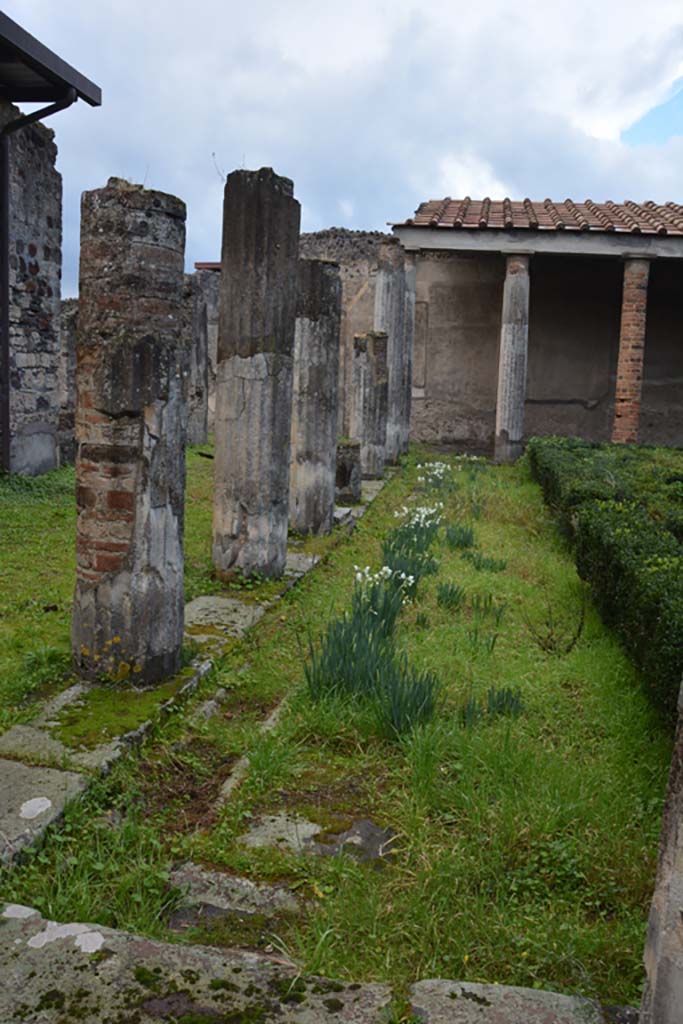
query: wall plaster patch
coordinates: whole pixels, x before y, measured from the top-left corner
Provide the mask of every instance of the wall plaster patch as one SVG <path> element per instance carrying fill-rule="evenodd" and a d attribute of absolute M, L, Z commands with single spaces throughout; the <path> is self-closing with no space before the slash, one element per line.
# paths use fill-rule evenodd
<path fill-rule="evenodd" d="M 31 820 L 48 811 L 52 806 L 52 801 L 46 797 L 36 797 L 24 802 L 21 806 L 20 811 L 20 817 L 25 820 Z"/>

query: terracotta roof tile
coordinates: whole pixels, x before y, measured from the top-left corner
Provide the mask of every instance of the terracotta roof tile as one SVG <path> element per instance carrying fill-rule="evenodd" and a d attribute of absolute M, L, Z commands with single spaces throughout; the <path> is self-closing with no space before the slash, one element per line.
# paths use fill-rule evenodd
<path fill-rule="evenodd" d="M 619 204 L 613 202 L 595 203 L 589 199 L 576 203 L 570 199 L 558 203 L 546 198 L 543 202 L 533 202 L 527 198 L 521 201 L 489 199 L 473 200 L 469 196 L 461 199 L 430 200 L 421 204 L 412 219 L 392 226 L 445 228 L 461 230 L 512 229 L 550 231 L 618 232 L 636 234 L 683 235 L 683 205 L 674 203 L 658 204 L 651 201 L 639 204 L 629 200 Z"/>

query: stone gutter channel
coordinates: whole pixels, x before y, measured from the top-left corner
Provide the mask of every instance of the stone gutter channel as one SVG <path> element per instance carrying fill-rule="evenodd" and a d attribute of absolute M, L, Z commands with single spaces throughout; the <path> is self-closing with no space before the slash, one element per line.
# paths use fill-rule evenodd
<path fill-rule="evenodd" d="M 349 983 L 301 975 L 286 957 L 241 950 L 156 941 L 97 925 L 48 921 L 35 908 L 0 903 L 0 1024 L 18 1021 L 54 1024 L 77 1021 L 87 1024 L 245 1024 L 337 1022 L 391 1024 L 396 995 L 390 985 Z M 78 683 L 49 701 L 30 725 L 16 725 L 0 737 L 0 825 L 1 859 L 10 864 L 41 839 L 47 827 L 60 821 L 67 802 L 83 795 L 91 783 L 129 749 L 139 746 L 154 726 L 189 697 L 212 668 L 225 640 L 245 635 L 280 598 L 318 563 L 317 557 L 291 551 L 280 594 L 264 604 L 251 604 L 221 596 L 201 596 L 186 606 L 186 626 L 209 652 L 192 663 L 193 673 L 173 696 L 158 705 L 153 715 L 134 730 L 85 752 L 71 749 L 51 734 L 61 712 L 82 700 L 90 687 Z M 407 996 L 414 1019 L 435 1024 L 637 1024 L 630 1011 L 610 1013 L 591 1000 L 520 988 L 429 979 L 411 986 Z M 303 908 L 297 897 L 282 886 L 261 884 L 187 864 L 173 870 L 171 882 L 186 894 L 168 924 L 177 934 L 209 917 L 255 917 L 275 924 L 278 915 L 297 915 Z M 365 860 L 386 856 L 393 835 L 370 822 L 358 821 L 331 846 L 319 841 L 319 828 L 306 820 L 286 815 L 260 822 L 241 840 L 248 846 L 286 841 L 296 852 L 329 856 L 344 849 Z M 386 481 L 371 481 L 364 485 L 364 504 L 335 511 L 335 522 L 351 531 Z M 225 803 L 249 770 L 246 754 L 235 763 L 219 794 L 218 803 Z M 196 709 L 193 716 L 207 720 L 221 708 L 219 691 Z M 283 700 L 260 725 L 263 733 L 274 727 L 284 707 Z"/>

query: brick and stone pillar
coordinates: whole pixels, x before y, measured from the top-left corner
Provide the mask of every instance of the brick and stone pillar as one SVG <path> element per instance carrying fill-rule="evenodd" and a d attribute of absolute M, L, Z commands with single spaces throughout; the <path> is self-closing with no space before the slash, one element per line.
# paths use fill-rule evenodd
<path fill-rule="evenodd" d="M 506 259 L 506 272 L 503 296 L 498 376 L 494 457 L 497 462 L 512 462 L 522 454 L 523 447 L 524 413 L 526 386 L 529 309 L 529 256 L 509 255 Z"/>
<path fill-rule="evenodd" d="M 375 300 L 374 330 L 388 334 L 387 357 L 388 391 L 387 424 L 385 458 L 389 462 L 396 462 L 401 451 L 402 435 L 402 415 L 404 400 L 403 393 L 406 357 L 404 252 L 398 240 L 392 239 L 381 244 L 378 249 L 378 264 Z"/>
<path fill-rule="evenodd" d="M 679 715 L 670 773 L 664 808 L 655 891 L 651 906 L 645 950 L 646 981 L 641 1008 L 640 1024 L 680 1024 L 683 1004 L 683 687 L 679 699 Z"/>
<path fill-rule="evenodd" d="M 80 292 L 77 350 L 76 473 L 77 499 L 77 576 L 72 625 L 73 656 L 77 669 L 85 676 L 153 682 L 179 670 L 183 635 L 183 508 L 184 504 L 186 408 L 183 373 L 182 320 L 185 205 L 178 198 L 112 178 L 104 189 L 83 193 L 81 211 Z"/>
<path fill-rule="evenodd" d="M 388 338 L 386 333 L 373 331 L 354 337 L 353 389 L 354 403 L 352 418 L 352 436 L 361 441 L 361 468 L 363 479 L 380 478 L 383 474 L 386 458 L 388 394 L 388 375 L 387 360 Z"/>
<path fill-rule="evenodd" d="M 207 373 L 208 399 L 208 431 L 212 432 L 214 428 L 215 406 L 215 386 L 217 367 L 217 350 L 219 307 L 219 298 L 221 275 L 219 270 L 211 270 L 204 269 L 196 271 L 195 276 L 206 308 L 208 363 Z"/>
<path fill-rule="evenodd" d="M 291 527 L 301 533 L 328 533 L 333 525 L 336 467 L 341 300 L 341 286 L 338 264 L 317 260 L 299 260 L 296 327 L 295 331 L 289 514 Z"/>
<path fill-rule="evenodd" d="M 256 171 L 236 171 L 230 174 L 225 187 L 215 428 L 213 562 L 220 576 L 238 569 L 248 575 L 256 572 L 278 577 L 285 569 L 289 504 L 289 475 L 293 361 L 300 206 L 293 196 L 293 182 L 274 173 L 269 167 Z"/>
<path fill-rule="evenodd" d="M 637 443 L 642 389 L 648 284 L 650 263 L 646 258 L 627 258 L 624 263 L 622 305 L 612 441 L 616 443 Z"/>

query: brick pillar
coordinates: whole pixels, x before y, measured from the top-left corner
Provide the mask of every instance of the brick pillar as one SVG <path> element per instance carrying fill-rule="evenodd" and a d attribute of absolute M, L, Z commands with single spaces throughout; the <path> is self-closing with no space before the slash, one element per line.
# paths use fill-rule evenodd
<path fill-rule="evenodd" d="M 352 436 L 361 441 L 361 468 L 363 479 L 380 478 L 383 474 L 386 458 L 388 393 L 388 375 L 387 360 L 388 338 L 386 333 L 374 331 L 354 336 L 353 373 L 353 384 L 354 404 L 352 414 Z"/>
<path fill-rule="evenodd" d="M 529 256 L 509 255 L 506 259 L 506 272 L 503 295 L 497 397 L 494 458 L 498 462 L 512 462 L 520 456 L 523 450 L 524 410 L 526 387 L 529 304 Z"/>
<path fill-rule="evenodd" d="M 404 251 L 396 238 L 381 244 L 378 249 L 378 265 L 375 298 L 374 329 L 387 334 L 387 369 L 388 379 L 387 424 L 385 454 L 386 462 L 396 462 L 401 450 L 402 434 L 403 394 L 406 354 L 405 309 L 405 284 Z"/>
<path fill-rule="evenodd" d="M 612 442 L 617 443 L 637 443 L 641 401 L 646 323 L 648 281 L 650 260 L 639 258 L 627 258 L 624 263 L 624 270 L 620 332 Z"/>
<path fill-rule="evenodd" d="M 327 533 L 332 529 L 335 497 L 341 300 L 341 286 L 338 264 L 317 260 L 299 260 L 296 328 L 295 333 L 290 482 L 290 527 L 302 533 Z"/>
<path fill-rule="evenodd" d="M 76 667 L 82 675 L 153 682 L 179 670 L 183 632 L 183 506 L 184 502 L 186 407 L 182 372 L 185 358 L 181 346 L 185 207 L 178 198 L 112 178 L 104 189 L 83 193 L 81 211 L 80 293 L 77 348 L 76 473 L 77 499 L 77 575 L 72 626 L 72 645 Z"/>
<path fill-rule="evenodd" d="M 278 577 L 285 569 L 289 504 L 289 480 L 293 355 L 300 206 L 293 196 L 293 182 L 277 175 L 268 167 L 255 172 L 238 170 L 230 174 L 225 187 L 215 428 L 213 561 L 219 576 L 238 569 L 248 575 L 256 572 Z"/>
<path fill-rule="evenodd" d="M 683 1003 L 683 687 L 679 699 L 679 717 L 664 808 L 655 891 L 651 905 L 645 951 L 646 982 L 643 995 L 640 1018 L 641 1024 L 680 1024 Z"/>

